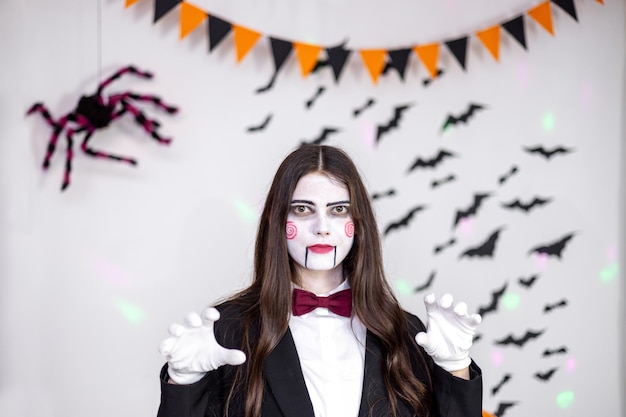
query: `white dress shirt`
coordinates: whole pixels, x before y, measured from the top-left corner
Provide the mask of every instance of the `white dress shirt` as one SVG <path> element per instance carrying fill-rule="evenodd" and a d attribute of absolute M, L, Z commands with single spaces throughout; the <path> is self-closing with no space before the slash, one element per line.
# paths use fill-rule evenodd
<path fill-rule="evenodd" d="M 326 308 L 318 308 L 304 315 L 290 317 L 289 325 L 299 357 L 306 386 L 313 406 L 315 417 L 357 417 L 359 412 L 363 382 L 366 330 L 362 323 L 356 318 L 343 317 L 331 312 Z M 326 296 L 351 287 L 346 280 L 336 288 L 325 294 L 316 294 L 320 296 Z"/>

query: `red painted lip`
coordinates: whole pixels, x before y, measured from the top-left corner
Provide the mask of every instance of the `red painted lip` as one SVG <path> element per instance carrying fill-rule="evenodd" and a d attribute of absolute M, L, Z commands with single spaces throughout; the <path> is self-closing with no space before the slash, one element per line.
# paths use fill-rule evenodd
<path fill-rule="evenodd" d="M 309 246 L 308 248 L 311 252 L 320 254 L 324 254 L 333 251 L 335 247 L 330 245 L 320 244 L 315 244 L 317 245 Z"/>

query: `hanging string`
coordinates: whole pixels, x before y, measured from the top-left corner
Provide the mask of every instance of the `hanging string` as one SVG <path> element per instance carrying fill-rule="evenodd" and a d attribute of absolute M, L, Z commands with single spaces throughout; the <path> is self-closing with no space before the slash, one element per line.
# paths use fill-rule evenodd
<path fill-rule="evenodd" d="M 101 75 L 102 65 L 102 11 L 101 0 L 97 0 L 97 77 L 98 83 L 102 81 Z"/>

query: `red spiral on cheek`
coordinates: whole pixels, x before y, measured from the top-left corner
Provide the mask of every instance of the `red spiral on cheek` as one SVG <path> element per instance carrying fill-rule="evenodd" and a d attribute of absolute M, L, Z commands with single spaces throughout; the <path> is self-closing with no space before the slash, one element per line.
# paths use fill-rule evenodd
<path fill-rule="evenodd" d="M 345 225 L 344 228 L 346 235 L 346 236 L 350 238 L 353 237 L 354 233 L 354 224 L 352 221 L 348 221 Z"/>
<path fill-rule="evenodd" d="M 290 240 L 295 238 L 297 234 L 297 229 L 296 225 L 292 222 L 287 222 L 286 225 L 286 238 Z"/>

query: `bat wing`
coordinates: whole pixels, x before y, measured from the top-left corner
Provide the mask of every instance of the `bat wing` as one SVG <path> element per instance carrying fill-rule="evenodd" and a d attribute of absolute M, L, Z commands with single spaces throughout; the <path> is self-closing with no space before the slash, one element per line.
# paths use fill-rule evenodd
<path fill-rule="evenodd" d="M 461 258 L 465 256 L 473 257 L 476 256 L 482 257 L 487 256 L 493 256 L 495 245 L 499 236 L 501 229 L 498 229 L 490 235 L 486 241 L 482 244 L 475 248 L 471 248 L 460 255 Z"/>
<path fill-rule="evenodd" d="M 390 232 L 400 228 L 408 226 L 410 222 L 413 218 L 415 214 L 425 208 L 424 206 L 417 206 L 409 211 L 406 215 L 399 220 L 395 222 L 389 224 L 384 231 L 383 235 L 386 235 Z"/>

